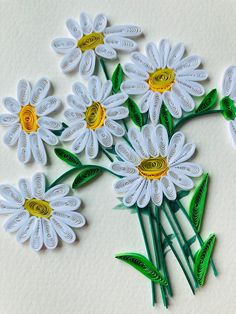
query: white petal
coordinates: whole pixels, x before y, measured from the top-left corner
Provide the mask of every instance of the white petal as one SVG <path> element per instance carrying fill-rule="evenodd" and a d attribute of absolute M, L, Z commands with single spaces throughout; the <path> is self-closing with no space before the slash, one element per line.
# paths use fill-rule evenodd
<path fill-rule="evenodd" d="M 175 200 L 177 195 L 176 194 L 176 190 L 173 183 L 169 177 L 167 176 L 161 178 L 162 189 L 166 197 L 170 200 Z"/>
<path fill-rule="evenodd" d="M 31 92 L 30 99 L 30 103 L 33 105 L 35 105 L 42 101 L 47 95 L 49 91 L 51 83 L 50 82 L 47 78 L 41 78 L 41 79 L 37 81 L 33 88 Z"/>
<path fill-rule="evenodd" d="M 193 55 L 192 56 L 188 56 L 185 58 L 184 58 L 173 67 L 173 70 L 178 74 L 183 73 L 187 73 L 191 71 L 199 66 L 201 62 L 201 58 L 199 56 Z"/>
<path fill-rule="evenodd" d="M 195 81 L 202 81 L 207 79 L 208 75 L 207 71 L 203 70 L 202 70 L 196 69 L 198 70 L 194 70 L 186 74 L 177 74 L 177 78 L 182 78 L 186 80 Z"/>
<path fill-rule="evenodd" d="M 45 193 L 45 197 L 43 198 L 47 201 L 49 201 L 56 200 L 58 198 L 64 197 L 65 196 L 69 193 L 70 189 L 68 185 L 64 184 L 59 184 L 51 188 Z"/>
<path fill-rule="evenodd" d="M 161 68 L 165 68 L 167 66 L 167 62 L 169 55 L 171 47 L 169 41 L 166 39 L 162 39 L 159 44 L 159 53 L 161 65 Z"/>
<path fill-rule="evenodd" d="M 129 140 L 134 148 L 136 152 L 142 159 L 149 158 L 149 156 L 144 140 L 142 135 L 135 127 L 131 127 L 128 132 L 128 136 Z"/>
<path fill-rule="evenodd" d="M 148 57 L 151 61 L 154 67 L 156 68 L 160 68 L 161 66 L 161 62 L 160 57 L 156 44 L 152 42 L 151 42 L 147 44 L 146 48 L 146 52 Z"/>
<path fill-rule="evenodd" d="M 183 56 L 185 51 L 185 47 L 184 47 L 183 43 L 178 43 L 172 48 L 169 54 L 167 65 L 167 66 L 171 68 L 177 64 L 177 62 L 179 62 Z"/>
<path fill-rule="evenodd" d="M 177 83 L 172 86 L 172 93 L 173 101 L 180 106 L 183 110 L 187 112 L 191 112 L 194 108 L 195 107 L 195 103 L 192 97 L 187 93 L 183 87 L 180 87 Z"/>
<path fill-rule="evenodd" d="M 71 38 L 56 38 L 52 41 L 51 45 L 54 51 L 59 54 L 65 54 L 71 51 L 71 49 L 76 48 L 77 44 L 76 40 Z"/>
<path fill-rule="evenodd" d="M 43 244 L 43 234 L 42 223 L 41 219 L 37 218 L 35 222 L 35 226 L 30 238 L 30 246 L 34 251 L 38 251 L 42 248 Z"/>
<path fill-rule="evenodd" d="M 102 44 L 98 45 L 95 49 L 96 54 L 101 57 L 107 59 L 112 60 L 117 58 L 117 54 L 115 50 L 110 46 L 107 44 Z"/>
<path fill-rule="evenodd" d="M 88 78 L 90 76 L 94 73 L 95 65 L 95 55 L 94 51 L 90 49 L 90 50 L 85 51 L 82 55 L 82 56 L 79 68 L 80 73 L 84 78 Z"/>
<path fill-rule="evenodd" d="M 126 38 L 114 35 L 110 35 L 106 37 L 105 38 L 104 42 L 109 45 L 113 48 L 117 50 L 126 51 L 134 51 L 132 50 L 136 49 L 137 45 L 133 40 Z"/>
<path fill-rule="evenodd" d="M 181 152 L 185 141 L 185 137 L 183 133 L 181 132 L 176 132 L 172 137 L 169 144 L 168 151 L 168 158 L 167 158 L 169 163 L 174 162 L 172 161 L 176 159 L 176 157 L 178 157 Z"/>
<path fill-rule="evenodd" d="M 103 105 L 107 108 L 117 107 L 123 104 L 124 104 L 128 97 L 126 94 L 121 92 L 122 93 L 118 93 L 110 96 L 103 101 Z"/>
<path fill-rule="evenodd" d="M 43 200 L 45 196 L 45 192 L 46 180 L 45 175 L 42 173 L 35 173 L 32 179 L 32 193 L 34 197 L 34 198 Z"/>
<path fill-rule="evenodd" d="M 189 144 L 185 144 L 182 150 L 179 155 L 177 155 L 175 159 L 171 161 L 171 166 L 175 166 L 191 158 L 195 152 L 196 146 L 194 144 L 188 143 Z"/>
<path fill-rule="evenodd" d="M 89 95 L 89 93 L 87 89 L 84 84 L 77 82 L 72 85 L 72 90 L 73 92 L 78 98 L 79 103 L 83 104 L 81 105 L 90 106 L 92 103 L 92 101 Z"/>
<path fill-rule="evenodd" d="M 192 177 L 198 177 L 202 175 L 203 171 L 200 165 L 199 165 L 195 163 L 188 162 L 184 162 L 172 167 L 171 166 L 171 170 L 173 169 L 177 170 L 186 175 Z"/>
<path fill-rule="evenodd" d="M 149 73 L 151 73 L 155 71 L 155 67 L 153 66 L 152 62 L 150 62 L 148 58 L 141 53 L 139 52 L 133 52 L 131 56 L 131 60 L 141 69 Z"/>
<path fill-rule="evenodd" d="M 93 26 L 93 30 L 98 33 L 99 33 L 103 32 L 106 27 L 107 23 L 107 17 L 103 14 L 98 14 L 94 19 Z"/>
<path fill-rule="evenodd" d="M 23 243 L 29 239 L 33 231 L 35 226 L 36 218 L 35 216 L 32 216 L 25 222 L 23 226 L 21 226 L 19 230 L 18 230 L 16 234 L 16 238 L 19 243 Z"/>
<path fill-rule="evenodd" d="M 123 69 L 125 74 L 130 78 L 136 80 L 142 80 L 144 81 L 148 79 L 149 77 L 148 73 L 147 72 L 136 65 L 132 63 L 126 63 Z"/>
<path fill-rule="evenodd" d="M 149 90 L 149 86 L 147 82 L 143 81 L 133 80 L 125 80 L 121 85 L 121 90 L 127 94 L 130 95 L 140 95 L 145 93 Z"/>
<path fill-rule="evenodd" d="M 144 187 L 145 183 L 146 180 L 142 178 L 141 182 L 140 182 L 139 186 L 134 186 L 135 182 L 132 187 L 131 185 L 130 191 L 127 192 L 123 199 L 123 202 L 125 206 L 129 207 L 134 205 L 137 201 Z"/>
<path fill-rule="evenodd" d="M 229 121 L 229 130 L 231 134 L 234 144 L 236 145 L 236 120 L 231 121 L 233 120 Z"/>
<path fill-rule="evenodd" d="M 223 96 L 229 96 L 231 94 L 234 83 L 235 85 L 236 79 L 236 66 L 231 66 L 227 68 L 224 74 L 222 86 L 222 92 Z"/>
<path fill-rule="evenodd" d="M 159 124 L 156 128 L 156 136 L 154 137 L 156 141 L 158 148 L 159 151 L 162 157 L 163 155 L 163 157 L 167 156 L 168 148 L 168 135 L 165 127 L 164 126 Z"/>
<path fill-rule="evenodd" d="M 181 188 L 181 189 L 186 190 L 191 190 L 193 188 L 194 184 L 192 180 L 188 177 L 179 171 L 177 170 L 172 169 L 168 171 L 168 175 L 174 184 Z"/>
<path fill-rule="evenodd" d="M 31 89 L 30 85 L 28 81 L 24 79 L 23 79 L 19 81 L 17 87 L 17 98 L 20 104 L 25 105 L 29 104 L 30 100 L 30 97 Z"/>
<path fill-rule="evenodd" d="M 19 117 L 18 116 L 13 114 L 8 114 L 8 113 L 6 114 L 0 114 L 0 125 L 7 126 L 11 126 L 18 122 L 19 121 Z"/>
<path fill-rule="evenodd" d="M 3 137 L 3 141 L 6 145 L 10 146 L 14 146 L 18 140 L 21 133 L 22 128 L 20 124 L 18 123 L 10 127 Z"/>
<path fill-rule="evenodd" d="M 70 196 L 66 196 L 64 197 L 59 199 L 53 200 L 55 201 L 50 202 L 50 205 L 54 210 L 59 211 L 71 211 L 76 210 L 80 207 L 81 203 L 81 201 L 78 197 Z"/>
<path fill-rule="evenodd" d="M 4 227 L 5 231 L 10 232 L 16 232 L 29 218 L 29 214 L 27 211 L 23 210 L 19 210 L 9 218 L 7 220 L 4 224 Z"/>
<path fill-rule="evenodd" d="M 138 207 L 143 208 L 147 206 L 150 201 L 151 195 L 151 181 L 146 179 L 145 184 L 141 193 L 140 194 L 138 199 L 137 202 Z"/>
<path fill-rule="evenodd" d="M 15 98 L 9 97 L 7 97 L 3 99 L 3 103 L 6 109 L 11 113 L 16 114 L 20 112 L 21 107 L 17 100 L 13 99 Z"/>
<path fill-rule="evenodd" d="M 137 166 L 141 163 L 141 160 L 137 153 L 129 146 L 125 143 L 117 143 L 115 147 L 115 149 L 117 153 L 123 160 L 131 163 Z"/>
<path fill-rule="evenodd" d="M 70 141 L 76 138 L 80 133 L 84 131 L 86 124 L 86 122 L 84 121 L 81 121 L 74 123 L 70 126 L 65 129 L 62 133 L 60 139 L 63 141 Z"/>
<path fill-rule="evenodd" d="M 37 121 L 38 126 L 41 127 L 52 130 L 58 130 L 62 129 L 62 123 L 50 117 L 46 117 L 42 116 L 44 117 L 40 117 Z"/>
<path fill-rule="evenodd" d="M 99 143 L 105 147 L 111 147 L 113 143 L 113 139 L 111 134 L 107 130 L 105 127 L 101 127 L 101 128 L 96 129 L 96 132 L 95 130 Z"/>
<path fill-rule="evenodd" d="M 162 203 L 163 199 L 163 195 L 162 186 L 159 180 L 152 180 L 152 181 L 151 198 L 154 204 L 158 206 L 160 206 Z"/>
<path fill-rule="evenodd" d="M 24 203 L 24 199 L 20 192 L 17 189 L 10 185 L 6 184 L 1 184 L 0 187 L 0 194 L 4 199 L 8 201 L 12 204 L 16 206 L 22 206 Z"/>
<path fill-rule="evenodd" d="M 175 118 L 180 118 L 182 115 L 182 110 L 177 101 L 176 103 L 172 96 L 172 93 L 168 91 L 167 91 L 163 93 L 163 100 L 167 108 L 171 115 Z"/>
<path fill-rule="evenodd" d="M 105 35 L 115 35 L 125 37 L 136 37 L 142 34 L 142 30 L 139 26 L 133 25 L 114 25 L 116 26 L 107 27 L 104 32 Z"/>
<path fill-rule="evenodd" d="M 82 31 L 84 34 L 88 34 L 92 32 L 93 28 L 92 22 L 90 17 L 89 17 L 87 13 L 83 12 L 80 15 L 80 24 Z"/>
<path fill-rule="evenodd" d="M 204 95 L 205 91 L 203 86 L 200 84 L 199 83 L 178 78 L 178 79 L 175 80 L 179 83 L 180 87 L 181 86 L 190 94 L 194 96 L 200 96 Z"/>
<path fill-rule="evenodd" d="M 78 40 L 83 36 L 83 34 L 78 22 L 74 19 L 71 18 L 66 21 L 66 25 L 68 29 L 68 30 L 73 37 Z"/>
<path fill-rule="evenodd" d="M 96 158 L 99 150 L 99 147 L 97 137 L 95 132 L 91 130 L 89 133 L 89 137 L 87 143 L 85 151 L 88 158 L 92 159 Z"/>
<path fill-rule="evenodd" d="M 124 129 L 120 124 L 116 122 L 111 119 L 106 119 L 104 123 L 105 126 L 111 134 L 117 137 L 121 137 L 125 134 L 125 130 Z"/>
<path fill-rule="evenodd" d="M 67 96 L 67 99 L 68 105 L 75 109 L 79 112 L 85 112 L 86 110 L 86 106 L 88 105 L 84 104 L 84 101 L 81 101 L 79 97 L 71 94 Z M 89 102 L 91 101 L 89 98 Z"/>
<path fill-rule="evenodd" d="M 36 114 L 39 116 L 45 116 L 55 111 L 60 106 L 61 102 L 59 98 L 54 96 L 50 96 L 40 101 L 41 102 L 36 105 Z"/>
<path fill-rule="evenodd" d="M 138 170 L 137 169 L 133 164 L 127 162 L 115 161 L 117 162 L 113 162 L 111 166 L 112 171 L 113 171 L 119 175 L 124 176 L 128 176 L 136 174 L 138 174 Z"/>
<path fill-rule="evenodd" d="M 43 235 L 43 240 L 46 248 L 49 249 L 54 249 L 57 247 L 58 243 L 58 237 L 55 230 L 54 229 L 51 223 L 48 219 L 42 219 Z"/>
<path fill-rule="evenodd" d="M 89 133 L 88 129 L 84 129 L 77 137 L 73 142 L 71 148 L 73 152 L 78 154 L 83 151 L 87 143 L 88 139 Z"/>
<path fill-rule="evenodd" d="M 65 242 L 69 244 L 70 244 L 74 242 L 76 238 L 76 236 L 73 230 L 68 226 L 64 223 L 60 221 L 54 217 L 52 217 L 50 221 L 51 222 L 53 227 L 61 239 Z"/>
<path fill-rule="evenodd" d="M 143 126 L 142 131 L 143 138 L 145 142 L 148 152 L 150 156 L 154 157 L 158 156 L 158 150 L 156 142 L 154 139 L 154 135 L 155 129 L 153 125 L 152 125 L 147 124 Z"/>
<path fill-rule="evenodd" d="M 138 185 L 142 180 L 143 179 L 136 174 L 133 175 L 130 175 L 119 180 L 114 183 L 114 188 L 117 193 L 126 193 L 130 188 L 136 180 Z"/>
<path fill-rule="evenodd" d="M 41 139 L 38 135 L 37 133 L 31 133 L 29 136 L 30 140 L 30 144 L 32 153 L 34 158 L 36 162 L 42 164 L 42 165 L 46 165 L 47 161 L 47 157 L 44 145 Z"/>
<path fill-rule="evenodd" d="M 63 73 L 67 73 L 71 72 L 75 70 L 79 64 L 82 56 L 82 53 L 80 49 L 79 48 L 75 48 L 73 49 L 65 55 L 60 64 L 60 67 Z"/>
<path fill-rule="evenodd" d="M 17 156 L 19 161 L 23 163 L 28 163 L 31 157 L 30 140 L 29 136 L 26 132 L 22 130 L 18 141 Z"/>
<path fill-rule="evenodd" d="M 107 118 L 111 118 L 113 120 L 118 120 L 126 118 L 128 116 L 129 112 L 128 108 L 121 106 L 119 107 L 118 107 L 107 109 L 106 114 Z"/>
<path fill-rule="evenodd" d="M 108 80 L 102 85 L 101 96 L 101 102 L 102 102 L 111 94 L 112 88 L 112 82 L 109 80 Z"/>
<path fill-rule="evenodd" d="M 96 102 L 100 101 L 101 93 L 101 81 L 99 77 L 97 76 L 91 76 L 88 82 L 88 89 L 90 96 L 94 102 Z"/>
<path fill-rule="evenodd" d="M 85 116 L 86 115 L 82 112 L 77 111 L 79 110 L 73 109 L 67 109 L 69 110 L 65 110 L 64 115 L 66 119 L 70 122 L 75 122 L 80 120 L 84 120 Z"/>
<path fill-rule="evenodd" d="M 38 131 L 38 133 L 42 140 L 48 144 L 53 146 L 58 144 L 59 140 L 58 142 L 58 137 L 50 131 L 47 129 L 43 128 L 39 128 Z"/>
<path fill-rule="evenodd" d="M 139 104 L 140 109 L 141 113 L 144 113 L 148 111 L 152 102 L 153 98 L 153 92 L 150 90 L 148 90 L 142 97 Z"/>
<path fill-rule="evenodd" d="M 86 222 L 84 216 L 77 212 L 72 211 L 68 211 L 60 212 L 54 211 L 53 213 L 53 217 L 57 219 L 61 222 L 65 223 L 65 224 L 75 228 L 80 228 L 84 226 Z"/>
<path fill-rule="evenodd" d="M 10 202 L 7 202 L 3 200 L 0 200 L 0 214 L 12 214 L 17 212 L 21 206 L 22 205 L 16 205 L 14 202 L 14 204 Z"/>
<path fill-rule="evenodd" d="M 29 180 L 22 178 L 21 180 L 20 178 L 18 185 L 22 195 L 25 199 L 30 199 L 32 198 L 32 194 L 31 185 L 29 181 Z"/>
<path fill-rule="evenodd" d="M 157 124 L 159 120 L 160 113 L 162 102 L 162 98 L 161 94 L 156 92 L 157 93 L 152 93 L 152 94 L 149 98 L 149 113 L 150 119 L 153 125 L 157 125 Z"/>

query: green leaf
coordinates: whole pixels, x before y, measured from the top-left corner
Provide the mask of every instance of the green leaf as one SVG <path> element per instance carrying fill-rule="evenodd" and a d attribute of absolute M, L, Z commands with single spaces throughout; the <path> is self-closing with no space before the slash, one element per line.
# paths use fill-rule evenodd
<path fill-rule="evenodd" d="M 210 260 L 214 246 L 216 238 L 216 236 L 215 234 L 211 234 L 208 238 L 203 244 L 200 250 L 197 252 L 194 267 L 194 273 L 200 286 L 203 286 L 204 284 L 208 269 Z"/>
<path fill-rule="evenodd" d="M 121 65 L 119 63 L 113 73 L 112 78 L 113 91 L 116 93 L 120 90 L 120 87 L 123 80 L 124 73 Z"/>
<path fill-rule="evenodd" d="M 230 98 L 227 96 L 223 98 L 222 98 L 220 102 L 220 107 L 223 112 L 222 113 L 225 119 L 228 120 L 234 120 L 234 119 L 236 116 L 236 109 L 234 105 L 234 101 Z"/>
<path fill-rule="evenodd" d="M 206 173 L 203 177 L 200 183 L 197 187 L 192 198 L 190 205 L 189 215 L 197 231 L 200 232 L 204 212 L 205 208 L 205 204 L 207 195 L 208 183 L 209 179 L 208 177 L 208 173 Z"/>
<path fill-rule="evenodd" d="M 167 131 L 169 136 L 173 135 L 172 134 L 173 128 L 173 120 L 171 115 L 167 108 L 163 103 L 161 107 L 160 118 L 160 123 L 165 126 L 165 127 Z"/>
<path fill-rule="evenodd" d="M 76 166 L 82 165 L 82 164 L 76 155 L 64 149 L 60 148 L 55 148 L 54 151 L 58 158 L 59 158 L 68 164 L 75 167 Z"/>
<path fill-rule="evenodd" d="M 201 102 L 200 104 L 195 111 L 196 113 L 205 112 L 215 107 L 217 103 L 218 98 L 218 94 L 216 89 L 213 89 L 207 94 Z"/>
<path fill-rule="evenodd" d="M 162 275 L 152 263 L 144 256 L 140 254 L 136 253 L 120 253 L 122 254 L 117 254 L 115 257 L 127 263 L 136 269 L 152 281 L 161 285 L 168 286 L 167 282 Z"/>
<path fill-rule="evenodd" d="M 103 171 L 98 167 L 91 167 L 83 170 L 77 175 L 72 185 L 72 188 L 75 189 L 79 188 L 80 187 L 94 179 L 98 177 Z"/>
<path fill-rule="evenodd" d="M 186 242 L 183 246 L 183 249 L 187 257 L 189 257 L 190 253 L 190 247 L 196 240 L 196 235 L 195 235 L 188 240 Z"/>
<path fill-rule="evenodd" d="M 178 191 L 177 194 L 177 199 L 179 199 L 179 200 L 189 195 L 190 191 L 184 190 L 180 190 L 182 191 Z"/>
<path fill-rule="evenodd" d="M 137 105 L 131 98 L 128 98 L 126 102 L 128 107 L 129 113 L 129 115 L 134 124 L 135 124 L 141 128 L 143 125 L 143 118 L 138 106 Z"/>

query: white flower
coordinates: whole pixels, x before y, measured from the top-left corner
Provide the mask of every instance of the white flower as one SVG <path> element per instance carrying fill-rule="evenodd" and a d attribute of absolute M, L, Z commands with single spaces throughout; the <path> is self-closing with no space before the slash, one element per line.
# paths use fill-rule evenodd
<path fill-rule="evenodd" d="M 188 161 L 193 155 L 195 151 L 195 144 L 184 144 L 185 138 L 182 132 L 178 132 L 173 135 L 168 145 L 168 136 L 165 127 L 159 124 L 157 127 L 148 124 L 143 127 L 141 132 L 134 128 L 131 128 L 128 133 L 129 140 L 133 148 L 125 143 L 117 143 L 115 148 L 118 155 L 123 161 L 114 162 L 111 167 L 114 172 L 124 177 L 116 182 L 114 186 L 115 190 L 119 193 L 125 193 L 123 200 L 124 205 L 130 207 L 136 203 L 141 208 L 145 207 L 151 200 L 158 206 L 162 205 L 163 195 L 170 200 L 176 200 L 176 190 L 175 185 L 184 190 L 190 190 L 194 186 L 193 181 L 188 177 L 197 177 L 202 174 L 202 170 L 200 166 L 194 163 Z"/>
<path fill-rule="evenodd" d="M 134 63 L 129 63 L 124 66 L 124 72 L 130 79 L 122 83 L 121 89 L 129 95 L 143 95 L 140 104 L 140 109 L 142 113 L 149 111 L 150 121 L 156 125 L 159 120 L 160 110 L 163 102 L 171 114 L 174 118 L 180 118 L 182 115 L 182 110 L 188 112 L 192 111 L 195 107 L 195 103 L 192 96 L 200 96 L 204 94 L 204 89 L 202 85 L 196 82 L 204 80 L 208 77 L 206 70 L 195 69 L 200 65 L 201 61 L 200 57 L 194 55 L 183 58 L 185 49 L 183 44 L 179 43 L 172 48 L 168 40 L 164 39 L 160 41 L 158 48 L 154 43 L 148 43 L 146 47 L 146 56 L 139 52 L 132 52 L 131 59 Z"/>
<path fill-rule="evenodd" d="M 31 157 L 31 151 L 35 161 L 43 165 L 45 165 L 47 161 L 47 157 L 43 141 L 50 145 L 56 145 L 58 142 L 58 138 L 49 130 L 58 130 L 62 128 L 62 124 L 54 119 L 47 116 L 56 110 L 60 104 L 60 100 L 54 96 L 50 96 L 46 97 L 50 88 L 50 82 L 47 78 L 42 78 L 33 86 L 32 91 L 29 82 L 23 79 L 18 82 L 17 89 L 17 100 L 11 97 L 4 98 L 3 102 L 5 107 L 11 114 L 0 114 L 0 124 L 9 128 L 3 139 L 4 143 L 9 146 L 13 146 L 17 144 L 17 155 L 20 162 L 26 163 L 30 161 Z"/>
<path fill-rule="evenodd" d="M 41 173 L 36 173 L 32 179 L 32 183 L 26 179 L 20 179 L 19 184 L 19 189 L 7 184 L 0 185 L 0 194 L 4 199 L 0 199 L 0 214 L 11 214 L 10 218 L 5 222 L 4 227 L 7 232 L 16 232 L 17 242 L 22 243 L 30 239 L 30 245 L 33 250 L 39 251 L 44 244 L 47 249 L 53 249 L 57 247 L 58 243 L 58 236 L 65 242 L 70 244 L 74 242 L 76 238 L 74 231 L 69 227 L 79 228 L 85 225 L 85 219 L 80 213 L 76 212 L 81 203 L 79 197 L 67 196 L 69 191 L 69 187 L 63 183 L 50 188 L 46 193 L 45 188 L 45 176 Z"/>
<path fill-rule="evenodd" d="M 69 19 L 66 21 L 66 25 L 69 31 L 74 38 L 57 38 L 52 41 L 52 47 L 56 53 L 65 54 L 65 56 L 60 64 L 61 70 L 65 73 L 71 72 L 79 66 L 80 74 L 84 77 L 90 77 L 94 72 L 96 55 L 106 59 L 113 59 L 117 58 L 117 54 L 116 50 L 129 51 L 136 49 L 136 43 L 127 37 L 133 38 L 140 35 L 142 32 L 140 27 L 133 25 L 119 25 L 107 27 L 107 19 L 105 15 L 101 14 L 97 15 L 93 22 L 87 14 L 83 12 L 80 15 L 80 23 L 73 19 Z"/>
<path fill-rule="evenodd" d="M 222 94 L 225 98 L 226 97 L 228 96 L 232 101 L 233 99 L 235 105 L 236 100 L 236 66 L 231 66 L 227 68 L 224 74 L 222 88 Z M 236 118 L 233 118 L 235 119 L 229 121 L 229 130 L 232 136 L 233 141 L 236 146 Z M 236 108 L 235 111 L 236 113 Z"/>
<path fill-rule="evenodd" d="M 118 93 L 110 96 L 112 89 L 112 83 L 108 80 L 102 85 L 101 80 L 96 76 L 92 76 L 88 82 L 88 89 L 81 83 L 78 82 L 72 85 L 73 96 L 72 94 L 67 97 L 67 101 L 71 108 L 65 111 L 65 116 L 70 123 L 70 126 L 64 130 L 61 136 L 61 141 L 69 141 L 73 140 L 72 148 L 73 152 L 78 154 L 85 149 L 87 157 L 91 159 L 97 156 L 99 149 L 99 143 L 105 147 L 111 147 L 113 143 L 113 136 L 122 137 L 125 132 L 124 128 L 118 123 L 116 121 L 127 117 L 129 112 L 122 104 L 127 100 L 127 95 L 123 93 Z"/>

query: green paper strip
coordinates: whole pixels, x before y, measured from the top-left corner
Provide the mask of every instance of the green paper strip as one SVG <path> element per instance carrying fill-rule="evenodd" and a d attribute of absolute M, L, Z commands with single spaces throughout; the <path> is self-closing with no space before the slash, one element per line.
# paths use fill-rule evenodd
<path fill-rule="evenodd" d="M 172 117 L 170 113 L 166 107 L 167 106 L 163 105 L 161 107 L 160 118 L 160 122 L 164 127 L 165 125 L 165 127 L 167 131 L 169 136 L 173 135 L 172 134 L 173 128 L 173 121 Z"/>
<path fill-rule="evenodd" d="M 77 175 L 72 185 L 72 188 L 75 189 L 76 189 L 82 186 L 92 180 L 96 178 L 103 172 L 101 168 L 99 167 L 93 167 L 82 170 L 78 175 Z"/>
<path fill-rule="evenodd" d="M 205 112 L 215 107 L 217 103 L 218 98 L 218 94 L 216 89 L 213 89 L 206 95 L 200 104 L 195 111 L 196 113 Z"/>
<path fill-rule="evenodd" d="M 144 256 L 138 253 L 121 253 L 114 256 L 118 259 L 122 260 L 136 269 L 153 282 L 158 283 L 161 285 L 167 286 L 168 285 L 166 280 L 165 280 L 161 274 L 153 264 Z"/>
<path fill-rule="evenodd" d="M 220 103 L 220 107 L 223 115 L 226 120 L 234 120 L 234 119 L 236 116 L 236 109 L 234 105 L 234 101 L 230 98 L 227 96 L 222 99 L 221 99 Z"/>
<path fill-rule="evenodd" d="M 207 194 L 208 184 L 208 174 L 206 173 L 203 177 L 202 181 L 200 183 L 197 187 L 192 198 L 190 205 L 189 216 L 199 234 L 201 227 L 204 213 Z"/>
<path fill-rule="evenodd" d="M 124 73 L 121 65 L 119 64 L 118 64 L 113 73 L 112 78 L 112 84 L 114 93 L 117 93 L 120 89 L 121 84 L 123 80 Z"/>
<path fill-rule="evenodd" d="M 64 149 L 60 148 L 55 148 L 54 151 L 58 158 L 59 158 L 68 164 L 74 167 L 80 165 L 82 165 L 80 161 L 76 155 Z"/>
<path fill-rule="evenodd" d="M 216 236 L 215 234 L 211 234 L 208 238 L 203 244 L 200 250 L 197 252 L 194 267 L 194 272 L 196 276 L 198 282 L 200 286 L 203 286 L 204 284 L 208 269 L 210 260 L 214 246 L 216 238 Z"/>
<path fill-rule="evenodd" d="M 128 107 L 129 113 L 129 115 L 134 124 L 135 124 L 141 128 L 143 125 L 143 118 L 138 106 L 137 105 L 131 98 L 127 98 L 129 99 L 126 102 Z"/>

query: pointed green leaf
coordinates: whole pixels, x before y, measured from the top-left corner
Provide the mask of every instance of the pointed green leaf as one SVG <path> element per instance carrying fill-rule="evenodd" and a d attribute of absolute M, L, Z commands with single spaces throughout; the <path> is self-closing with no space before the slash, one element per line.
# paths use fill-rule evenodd
<path fill-rule="evenodd" d="M 236 116 L 236 109 L 233 100 L 227 96 L 223 98 L 222 98 L 220 102 L 220 107 L 223 112 L 222 113 L 225 119 L 228 120 L 234 120 L 234 119 Z"/>
<path fill-rule="evenodd" d="M 124 73 L 121 65 L 119 63 L 113 73 L 112 78 L 113 91 L 116 93 L 120 90 L 120 87 L 123 80 Z"/>
<path fill-rule="evenodd" d="M 64 149 L 60 148 L 55 148 L 54 151 L 58 158 L 59 158 L 68 164 L 75 167 L 76 166 L 82 165 L 80 161 L 76 155 Z"/>
<path fill-rule="evenodd" d="M 169 136 L 171 136 L 173 131 L 173 121 L 172 117 L 170 113 L 165 105 L 163 105 L 161 106 L 160 119 L 160 123 L 165 126 L 165 127 L 167 131 Z"/>
<path fill-rule="evenodd" d="M 216 238 L 216 236 L 215 234 L 211 234 L 208 238 L 203 244 L 200 250 L 197 252 L 194 267 L 194 273 L 200 286 L 203 286 L 204 284 L 208 269 L 210 260 L 214 246 Z"/>
<path fill-rule="evenodd" d="M 101 168 L 97 167 L 91 167 L 83 170 L 77 175 L 72 185 L 72 188 L 75 189 L 76 189 L 82 186 L 87 183 L 96 178 L 103 172 Z"/>
<path fill-rule="evenodd" d="M 144 256 L 140 254 L 136 253 L 120 253 L 115 256 L 116 258 L 121 260 L 127 263 L 136 269 L 149 279 L 156 283 L 158 283 L 161 285 L 167 286 L 167 282 L 166 281 L 162 275 L 152 263 Z"/>
<path fill-rule="evenodd" d="M 134 124 L 135 124 L 141 128 L 143 125 L 143 118 L 139 108 L 135 102 L 130 98 L 128 98 L 128 100 L 126 102 L 128 107 L 129 113 L 129 115 Z"/>
<path fill-rule="evenodd" d="M 190 191 L 188 190 L 180 190 L 182 191 L 178 191 L 177 194 L 177 199 L 179 199 L 179 200 L 189 195 Z"/>
<path fill-rule="evenodd" d="M 189 257 L 190 253 L 190 247 L 196 240 L 196 235 L 195 235 L 192 237 L 188 240 L 187 240 L 183 246 L 183 249 L 187 257 Z"/>
<path fill-rule="evenodd" d="M 217 103 L 218 98 L 218 94 L 216 89 L 213 89 L 207 94 L 201 102 L 200 104 L 195 111 L 197 113 L 204 112 L 209 110 L 215 107 Z"/>
<path fill-rule="evenodd" d="M 189 215 L 197 231 L 200 232 L 203 217 L 205 208 L 205 204 L 207 195 L 208 183 L 208 174 L 206 173 L 200 183 L 197 187 L 192 198 L 190 205 Z"/>

